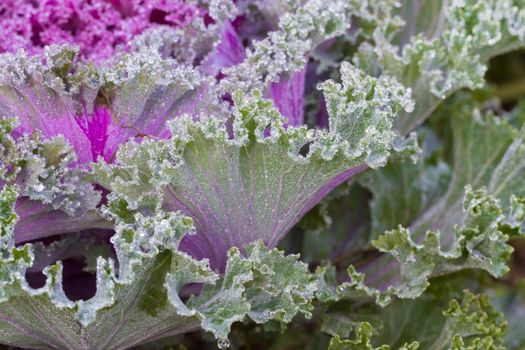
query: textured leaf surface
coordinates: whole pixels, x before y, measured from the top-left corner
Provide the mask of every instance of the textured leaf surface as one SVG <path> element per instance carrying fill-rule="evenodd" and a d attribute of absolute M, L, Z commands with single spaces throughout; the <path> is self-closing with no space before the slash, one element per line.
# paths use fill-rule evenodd
<path fill-rule="evenodd" d="M 491 290 L 489 295 L 496 308 L 505 315 L 508 323 L 507 330 L 505 336 L 505 345 L 508 350 L 517 350 L 523 348 L 525 345 L 525 334 L 523 334 L 523 325 L 525 318 L 525 298 L 523 282 L 520 282 L 518 285 L 511 289 L 503 285 L 494 286 Z"/>
<path fill-rule="evenodd" d="M 485 295 L 476 295 L 466 291 L 461 301 L 453 299 L 448 302 L 448 306 L 441 306 L 446 299 L 438 293 L 425 295 L 419 299 L 398 301 L 379 313 L 378 320 L 373 321 L 380 327 L 375 329 L 369 322 L 360 323 L 355 327 L 356 338 L 341 340 L 340 336 L 333 337 L 329 349 L 364 349 L 377 350 L 400 349 L 406 350 L 425 349 L 439 350 L 448 349 L 506 349 L 503 345 L 503 338 L 507 324 L 502 313 L 495 310 Z M 413 338 L 406 342 L 407 338 Z"/>
<path fill-rule="evenodd" d="M 404 134 L 412 130 L 428 118 L 430 114 L 445 97 L 462 88 L 476 89 L 483 87 L 487 60 L 493 56 L 521 47 L 524 39 L 523 24 L 525 10 L 522 2 L 513 0 L 465 1 L 448 0 L 426 2 L 404 1 L 401 11 L 396 11 L 392 6 L 380 1 L 368 7 L 383 8 L 387 14 L 386 17 L 392 18 L 395 13 L 400 13 L 406 22 L 406 26 L 400 33 L 402 47 L 390 42 L 393 33 L 390 27 L 378 27 L 374 32 L 372 43 L 366 42 L 360 46 L 359 51 L 354 58 L 355 64 L 371 73 L 379 71 L 395 77 L 404 85 L 412 88 L 416 106 L 413 112 L 402 112 L 396 120 L 395 129 Z M 433 21 L 423 21 L 427 14 Z"/>
<path fill-rule="evenodd" d="M 428 285 L 428 278 L 466 268 L 482 268 L 498 278 L 508 271 L 507 262 L 513 249 L 506 243 L 509 234 L 517 234 L 522 224 L 521 205 L 518 199 L 525 191 L 520 174 L 524 171 L 521 132 L 510 125 L 519 122 L 520 109 L 501 119 L 490 115 L 483 116 L 466 103 L 446 110 L 455 114 L 451 122 L 452 136 L 452 145 L 450 149 L 452 165 L 430 159 L 425 163 L 413 165 L 405 161 L 394 162 L 386 167 L 368 174 L 361 180 L 374 194 L 371 210 L 374 237 L 378 237 L 372 244 L 381 251 L 388 254 L 365 263 L 359 270 L 368 276 L 363 283 L 380 288 L 386 294 L 393 294 L 403 297 L 417 297 Z M 352 288 L 365 288 L 353 275 Z M 378 236 L 382 229 L 391 230 Z M 379 290 L 370 289 L 375 297 Z M 407 227 L 395 227 L 396 223 Z M 490 144 L 484 140 L 492 140 Z"/>
<path fill-rule="evenodd" d="M 120 150 L 117 164 L 111 167 L 101 165 L 94 173 L 96 180 L 113 191 L 114 202 L 122 201 L 128 204 L 131 210 L 147 211 L 160 206 L 172 210 L 181 210 L 195 219 L 197 235 L 182 242 L 182 248 L 197 258 L 209 257 L 212 267 L 222 269 L 225 265 L 226 250 L 237 245 L 241 250 L 250 242 L 261 239 L 270 247 L 275 246 L 295 223 L 331 190 L 368 166 L 375 167 L 383 165 L 389 153 L 393 136 L 390 130 L 393 113 L 401 108 L 411 108 L 411 103 L 402 87 L 391 80 L 364 79 L 363 87 L 351 86 L 351 79 L 365 78 L 363 73 L 346 64 L 343 70 L 344 81 L 342 85 L 331 82 L 325 93 L 333 100 L 334 112 L 330 117 L 335 129 L 329 132 L 309 130 L 305 127 L 285 127 L 285 120 L 271 103 L 256 95 L 251 97 L 236 93 L 232 136 L 223 122 L 215 118 L 209 118 L 196 122 L 183 118 L 171 123 L 172 137 L 167 141 L 146 140 L 140 144 L 129 143 Z M 354 116 L 356 120 L 356 129 L 341 126 Z M 359 107 L 360 114 L 352 114 L 352 108 Z M 386 92 L 391 88 L 395 88 L 394 93 Z"/>
<path fill-rule="evenodd" d="M 268 251 L 261 242 L 248 246 L 246 250 L 248 254 L 245 258 L 235 248 L 230 252 L 225 275 L 221 278 L 210 269 L 206 260 L 198 261 L 177 250 L 180 241 L 185 234 L 193 234 L 192 220 L 177 213 L 159 213 L 149 218 L 137 213 L 129 224 L 117 219 L 116 233 L 111 239 L 115 249 L 118 267 L 113 259 L 98 258 L 96 266 L 97 292 L 91 299 L 72 301 L 65 295 L 62 284 L 62 263 L 58 262 L 43 269 L 47 279 L 44 287 L 36 289 L 30 287 L 23 276 L 34 261 L 33 247 L 28 244 L 19 248 L 14 248 L 13 231 L 17 216 L 13 211 L 17 190 L 13 187 L 5 187 L 0 196 L 1 217 L 0 276 L 0 342 L 26 348 L 95 349 L 123 349 L 149 341 L 202 328 L 212 332 L 219 340 L 219 346 L 227 346 L 227 337 L 232 323 L 248 317 L 260 324 L 274 319 L 287 324 L 299 312 L 310 315 L 311 303 L 316 287 L 306 265 L 296 261 L 297 256 L 287 256 L 276 250 Z M 203 291 L 184 304 L 179 296 L 180 289 L 190 283 L 204 283 Z"/>
<path fill-rule="evenodd" d="M 100 200 L 100 195 L 78 170 L 72 167 L 76 160 L 75 152 L 61 136 L 46 140 L 38 133 L 17 138 L 12 137 L 17 133 L 13 130 L 19 125 L 16 119 L 6 118 L 0 118 L 0 152 L 2 159 L 0 163 L 0 186 L 18 184 L 20 195 L 16 203 L 16 211 L 19 217 L 15 230 L 15 239 L 18 244 L 39 238 L 66 232 L 77 232 L 83 229 L 109 226 L 99 214 L 96 207 Z"/>

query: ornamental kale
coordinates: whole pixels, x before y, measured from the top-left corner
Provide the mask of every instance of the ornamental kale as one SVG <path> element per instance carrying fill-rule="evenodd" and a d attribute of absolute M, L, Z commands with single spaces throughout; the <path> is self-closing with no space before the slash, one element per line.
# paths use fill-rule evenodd
<path fill-rule="evenodd" d="M 525 72 L 521 50 L 525 45 L 525 2 L 514 0 L 365 1 L 359 0 L 89 0 L 6 1 L 0 5 L 3 40 L 0 44 L 0 345 L 28 349 L 227 349 L 523 349 L 525 339 L 521 331 L 525 306 L 520 263 L 525 229 L 525 104 L 521 99 Z"/>
<path fill-rule="evenodd" d="M 66 43 L 78 45 L 81 57 L 97 60 L 108 58 L 119 49 L 125 49 L 130 40 L 135 36 L 150 28 L 164 26 L 179 28 L 189 25 L 195 17 L 203 17 L 206 13 L 206 9 L 193 4 L 182 1 L 151 0 L 99 0 L 91 1 L 69 0 L 42 0 L 22 2 L 14 0 L 3 1 L 0 7 L 1 21 L 3 29 L 4 38 L 0 47 L 0 52 L 14 52 L 19 49 L 23 49 L 32 54 L 40 54 L 46 45 Z"/>

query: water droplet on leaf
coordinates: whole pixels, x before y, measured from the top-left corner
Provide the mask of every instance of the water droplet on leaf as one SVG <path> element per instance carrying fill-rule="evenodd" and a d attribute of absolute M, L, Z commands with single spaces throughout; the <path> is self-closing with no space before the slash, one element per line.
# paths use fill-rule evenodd
<path fill-rule="evenodd" d="M 230 343 L 228 339 L 222 338 L 218 340 L 217 344 L 218 348 L 222 350 L 230 347 Z"/>

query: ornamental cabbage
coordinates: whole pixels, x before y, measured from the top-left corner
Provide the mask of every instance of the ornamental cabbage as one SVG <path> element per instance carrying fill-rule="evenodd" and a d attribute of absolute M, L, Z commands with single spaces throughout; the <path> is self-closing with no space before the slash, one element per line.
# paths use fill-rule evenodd
<path fill-rule="evenodd" d="M 1 36 L 0 51 L 0 345 L 28 349 L 155 349 L 179 346 L 191 349 L 295 348 L 324 349 L 522 349 L 525 340 L 518 330 L 525 310 L 518 265 L 510 259 L 523 251 L 520 240 L 525 233 L 525 104 L 518 98 L 524 88 L 510 79 L 504 67 L 524 68 L 518 62 L 525 43 L 525 2 L 514 0 L 365 1 L 359 0 L 180 0 L 39 0 L 23 2 L 5 1 L 0 5 Z"/>

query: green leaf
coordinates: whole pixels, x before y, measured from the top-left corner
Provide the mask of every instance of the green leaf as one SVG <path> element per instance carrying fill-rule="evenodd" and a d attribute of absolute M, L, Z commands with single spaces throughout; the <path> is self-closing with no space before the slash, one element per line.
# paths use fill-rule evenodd
<path fill-rule="evenodd" d="M 418 244 L 413 241 L 408 230 L 401 227 L 396 230 L 388 231 L 372 243 L 382 252 L 390 254 L 398 263 L 403 287 L 395 293 L 402 297 L 413 297 L 419 295 L 428 285 L 428 276 L 453 272 L 459 269 L 472 268 L 484 269 L 496 277 L 500 277 L 509 270 L 507 263 L 513 250 L 506 242 L 509 238 L 498 229 L 502 219 L 501 209 L 493 198 L 487 197 L 483 191 L 472 192 L 468 187 L 463 205 L 466 216 L 463 222 L 455 228 L 452 246 L 449 250 L 442 250 L 440 231 L 428 231 L 422 243 Z"/>
<path fill-rule="evenodd" d="M 410 98 L 410 89 L 406 89 L 394 79 L 389 77 L 381 77 L 377 79 L 368 75 L 344 61 L 341 65 L 341 85 L 330 80 L 319 85 L 320 89 L 324 91 L 329 118 L 329 126 L 330 130 L 341 135 L 355 147 L 356 156 L 358 156 L 365 150 L 367 156 L 366 161 L 373 168 L 383 164 L 388 154 L 388 146 L 393 143 L 394 135 L 392 128 L 392 117 L 402 110 L 411 111 L 414 107 L 413 102 Z"/>
<path fill-rule="evenodd" d="M 227 338 L 232 323 L 243 320 L 247 316 L 256 323 L 263 324 L 271 320 L 276 320 L 283 323 L 289 323 L 295 315 L 300 312 L 310 318 L 312 309 L 311 303 L 316 289 L 316 284 L 308 270 L 307 265 L 298 261 L 298 257 L 291 255 L 285 256 L 282 252 L 275 249 L 268 251 L 260 241 L 249 245 L 246 249 L 246 257 L 242 257 L 238 249 L 232 248 L 229 253 L 227 266 L 223 277 L 216 283 L 206 285 L 198 296 L 192 298 L 186 303 L 188 315 L 196 315 L 201 321 L 203 329 L 210 331 L 219 339 L 224 342 Z M 167 287 L 169 292 L 171 285 L 173 276 L 168 276 Z"/>
<path fill-rule="evenodd" d="M 383 168 L 366 174 L 358 178 L 358 182 L 369 190 L 374 195 L 370 201 L 371 221 L 371 235 L 374 239 L 384 232 L 400 225 L 409 227 L 421 213 L 438 200 L 445 193 L 451 177 L 451 168 L 445 161 L 429 156 L 419 156 L 415 163 L 408 159 L 394 158 Z"/>
<path fill-rule="evenodd" d="M 266 87 L 283 73 L 292 73 L 303 69 L 307 61 L 307 57 L 320 43 L 343 34 L 350 28 L 352 16 L 361 16 L 361 5 L 358 1 L 334 0 L 329 3 L 319 0 L 309 0 L 304 2 L 280 3 L 277 9 L 281 12 L 282 5 L 291 5 L 294 11 L 279 13 L 280 17 L 277 30 L 271 32 L 267 37 L 262 40 L 254 42 L 253 49 L 248 49 L 246 59 L 241 63 L 224 70 L 225 78 L 220 83 L 221 92 L 229 92 L 239 89 L 245 93 L 258 89 L 264 92 Z M 265 7 L 265 3 L 254 3 L 258 7 Z M 276 10 L 276 6 L 268 6 L 272 12 Z"/>
<path fill-rule="evenodd" d="M 221 348 L 228 344 L 227 337 L 232 323 L 248 317 L 259 324 L 273 320 L 288 324 L 298 312 L 310 316 L 316 284 L 306 265 L 297 261 L 298 256 L 286 256 L 276 249 L 269 251 L 259 242 L 248 245 L 246 258 L 235 247 L 230 251 L 226 271 L 222 277 L 211 271 L 206 260 L 197 261 L 177 249 L 185 234 L 194 234 L 193 221 L 177 212 L 157 212 L 152 217 L 135 214 L 132 222 L 121 221 L 116 217 L 115 235 L 111 238 L 118 264 L 111 258 L 98 257 L 96 264 L 96 294 L 88 300 L 69 300 L 62 288 L 62 263 L 58 262 L 45 268 L 46 282 L 44 288 L 32 289 L 25 280 L 25 274 L 35 259 L 45 253 L 33 254 L 33 246 L 13 247 L 13 230 L 16 220 L 13 210 L 17 194 L 16 188 L 6 187 L 0 194 L 1 221 L 0 262 L 0 342 L 24 348 L 46 347 L 76 349 L 114 349 L 127 348 L 146 342 L 195 330 L 200 328 L 211 332 L 217 337 Z M 184 303 L 181 298 L 181 289 L 187 284 L 204 283 L 202 291 Z M 35 246 L 36 250 L 44 249 L 48 253 L 55 249 L 60 252 L 66 243 L 60 242 L 47 247 Z"/>
<path fill-rule="evenodd" d="M 445 153 L 451 152 L 452 164 L 430 155 L 413 165 L 405 161 L 393 161 L 384 168 L 367 174 L 359 180 L 375 195 L 371 204 L 375 236 L 384 230 L 393 229 L 399 224 L 409 227 L 417 239 L 421 238 L 429 228 L 439 228 L 443 231 L 450 231 L 463 215 L 461 208 L 465 186 L 469 185 L 476 190 L 485 186 L 488 194 L 497 198 L 507 214 L 516 219 L 520 212 L 518 198 L 511 200 L 512 195 L 520 197 L 525 193 L 525 184 L 520 174 L 525 171 L 524 155 L 525 149 L 522 145 L 523 132 L 514 128 L 507 120 L 515 114 L 524 115 L 520 106 L 511 114 L 500 118 L 489 113 L 482 116 L 465 95 L 457 98 L 439 112 L 443 115 L 454 115 L 449 125 L 452 132 L 452 145 L 446 145 Z M 515 209 L 513 214 L 509 214 L 509 206 Z"/>
<path fill-rule="evenodd" d="M 483 87 L 486 63 L 491 57 L 523 46 L 525 35 L 523 27 L 525 8 L 520 0 L 496 0 L 482 1 L 470 0 L 468 1 L 436 1 L 428 2 L 405 1 L 400 13 L 405 12 L 406 26 L 400 33 L 401 42 L 397 45 L 390 43 L 391 33 L 380 28 L 374 32 L 373 43 L 366 42 L 362 44 L 354 58 L 354 63 L 371 74 L 378 72 L 395 77 L 404 85 L 412 88 L 413 98 L 416 102 L 414 111 L 400 113 L 395 122 L 395 129 L 404 135 L 425 121 L 445 97 L 462 88 L 477 89 Z M 433 20 L 423 21 L 427 13 Z"/>
<path fill-rule="evenodd" d="M 503 345 L 503 338 L 507 324 L 502 314 L 494 309 L 486 295 L 475 295 L 467 292 L 464 297 L 461 303 L 455 300 L 451 301 L 448 309 L 442 312 L 447 319 L 442 336 L 433 344 L 433 348 L 438 349 L 446 343 L 442 339 L 453 334 L 451 349 L 457 350 L 461 349 L 470 350 L 478 349 L 501 350 L 506 349 Z"/>
<path fill-rule="evenodd" d="M 454 299 L 450 300 L 444 311 L 439 312 L 440 305 L 448 298 L 450 294 L 440 295 L 441 291 L 437 289 L 419 299 L 413 300 L 398 300 L 385 309 L 378 312 L 380 320 L 376 329 L 368 322 L 359 323 L 355 328 L 356 334 L 355 339 L 341 340 L 340 336 L 335 336 L 330 343 L 330 349 L 425 349 L 433 350 L 456 349 L 479 349 L 504 350 L 503 340 L 507 323 L 502 314 L 494 309 L 487 296 L 473 294 L 466 290 L 461 301 Z"/>
<path fill-rule="evenodd" d="M 524 153 L 525 149 L 522 145 L 522 131 L 518 131 L 506 121 L 507 117 L 497 118 L 489 113 L 483 116 L 463 98 L 461 106 L 453 104 L 442 113 L 454 113 L 454 117 L 450 122 L 452 133 L 452 144 L 450 151 L 453 164 L 449 167 L 441 160 L 435 161 L 431 156 L 422 163 L 414 165 L 401 161 L 393 162 L 386 167 L 365 175 L 361 182 L 374 193 L 371 209 L 373 226 L 374 244 L 379 250 L 389 254 L 362 269 L 365 274 L 376 276 L 366 282 L 383 287 L 394 286 L 394 294 L 404 297 L 416 297 L 427 287 L 429 277 L 448 273 L 466 268 L 482 268 L 498 278 L 508 271 L 507 262 L 513 249 L 506 243 L 509 234 L 517 234 L 523 222 L 521 203 L 518 199 L 525 194 L 525 188 L 522 175 L 525 171 Z M 381 229 L 391 230 L 379 236 Z M 396 222 L 407 226 L 395 228 Z M 390 266 L 380 271 L 381 266 Z"/>
<path fill-rule="evenodd" d="M 332 339 L 329 345 L 329 350 L 390 350 L 391 348 L 387 345 L 383 345 L 376 347 L 371 344 L 371 341 L 373 330 L 372 326 L 369 323 L 365 322 L 360 324 L 356 331 L 356 339 L 350 340 L 341 340 L 338 335 Z M 419 348 L 419 344 L 417 342 L 413 342 L 410 344 L 405 344 L 397 350 L 416 350 Z"/>
<path fill-rule="evenodd" d="M 525 335 L 523 331 L 523 325 L 525 321 L 525 287 L 522 280 L 516 285 L 510 286 L 503 284 L 493 285 L 488 291 L 491 300 L 497 309 L 505 315 L 508 323 L 507 330 L 505 336 L 505 343 L 506 349 L 513 350 L 517 350 L 522 349 L 525 345 Z"/>
<path fill-rule="evenodd" d="M 363 77 L 362 73 L 347 65 L 343 73 L 347 81 L 340 87 L 333 82 L 327 94 L 348 113 L 334 112 L 333 118 L 341 125 L 352 118 L 350 105 L 360 106 L 362 113 L 358 119 L 359 127 L 355 129 L 343 127 L 335 131 L 309 130 L 305 127 L 285 127 L 285 119 L 269 101 L 261 98 L 260 93 L 248 96 L 234 93 L 233 129 L 231 136 L 225 121 L 212 117 L 196 121 L 181 117 L 170 124 L 172 136 L 169 140 L 144 140 L 139 144 L 131 141 L 121 147 L 115 165 L 95 165 L 92 177 L 111 191 L 110 208 L 122 208 L 124 201 L 129 210 L 148 213 L 162 207 L 171 210 L 180 210 L 195 219 L 197 235 L 184 241 L 184 249 L 198 258 L 208 257 L 213 268 L 224 269 L 227 250 L 233 246 L 243 249 L 248 243 L 260 239 L 270 247 L 275 246 L 300 218 L 321 200 L 331 190 L 368 166 L 377 167 L 384 164 L 391 148 L 391 118 L 395 109 L 408 108 L 410 101 L 405 101 L 401 86 L 388 79 L 364 79 L 363 88 L 353 87 L 356 92 L 354 97 L 345 98 L 351 78 Z M 389 93 L 388 88 L 395 88 L 395 94 Z"/>
<path fill-rule="evenodd" d="M 76 156 L 71 146 L 60 136 L 45 141 L 38 132 L 15 139 L 12 134 L 14 128 L 18 127 L 20 123 L 16 118 L 9 118 L 1 117 L 0 122 L 0 153 L 2 160 L 0 164 L 0 181 L 5 184 L 20 183 L 20 194 L 32 200 L 51 205 L 54 209 L 60 209 L 70 214 L 80 211 L 92 210 L 100 199 L 100 195 L 93 190 L 91 184 L 86 183 L 79 172 L 71 169 L 71 164 L 76 161 Z"/>
<path fill-rule="evenodd" d="M 98 258 L 96 269 L 97 290 L 95 296 L 87 300 L 70 301 L 62 290 L 62 264 L 58 262 L 44 269 L 44 273 L 47 277 L 45 287 L 32 289 L 25 280 L 25 271 L 34 260 L 30 244 L 10 253 L 2 246 L 2 266 L 7 265 L 9 273 L 2 274 L 0 320 L 0 342 L 28 348 L 41 347 L 80 349 L 87 347 L 95 349 L 111 349 L 127 347 L 152 339 L 163 337 L 163 333 L 174 334 L 198 328 L 198 323 L 196 319 L 179 316 L 173 306 L 156 299 L 152 299 L 153 288 L 157 288 L 166 273 L 166 263 L 172 254 L 176 255 L 177 242 L 191 227 L 191 221 L 177 213 L 148 219 L 137 216 L 134 224 L 119 223 L 116 228 L 117 232 L 112 238 L 118 260 L 118 269 L 112 259 Z M 128 229 L 133 231 L 133 240 L 126 240 L 123 236 Z M 25 264 L 19 257 L 22 248 L 27 251 Z"/>
<path fill-rule="evenodd" d="M 19 121 L 14 118 L 0 117 L 0 182 L 2 186 L 13 184 L 17 184 L 19 191 L 17 206 L 19 218 L 16 228 L 16 234 L 17 244 L 65 232 L 76 232 L 88 228 L 108 228 L 112 226 L 104 220 L 97 209 L 101 196 L 85 178 L 81 170 L 73 166 L 77 161 L 75 152 L 62 136 L 49 139 L 44 139 L 38 131 L 15 138 L 13 134 L 13 129 L 19 126 Z"/>
<path fill-rule="evenodd" d="M 359 185 L 346 186 L 342 185 L 336 189 L 317 206 L 308 213 L 299 224 L 304 230 L 302 238 L 301 255 L 306 262 L 313 263 L 318 263 L 324 260 L 342 266 L 347 266 L 356 259 L 358 254 L 371 248 L 371 238 L 369 232 L 369 220 L 370 214 L 367 206 L 362 204 L 369 200 L 369 193 Z M 291 241 L 297 237 L 292 235 Z"/>

